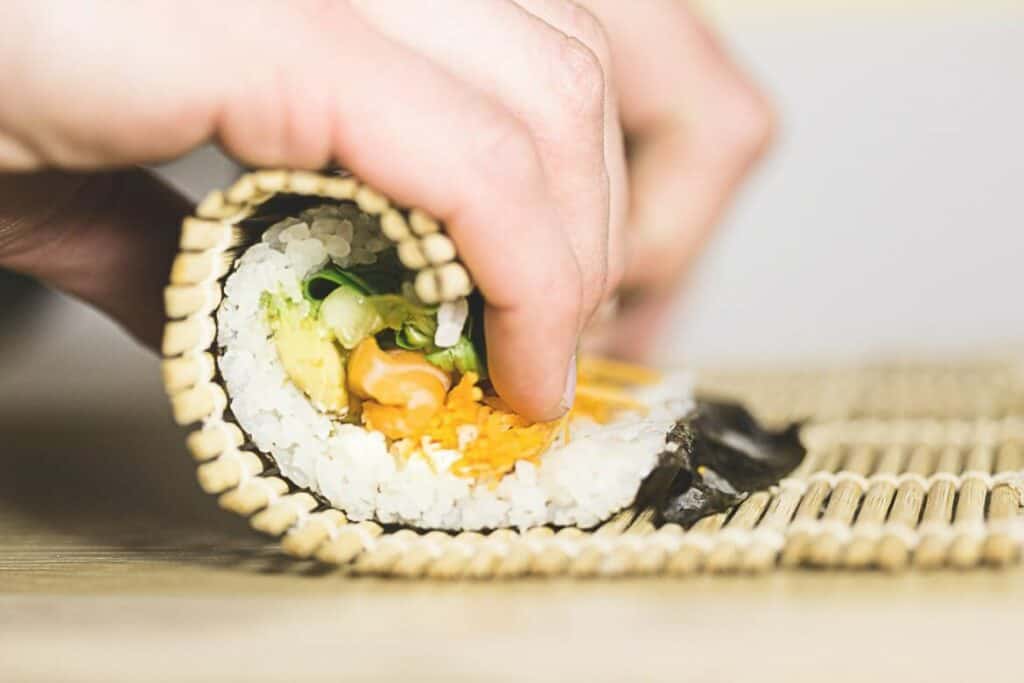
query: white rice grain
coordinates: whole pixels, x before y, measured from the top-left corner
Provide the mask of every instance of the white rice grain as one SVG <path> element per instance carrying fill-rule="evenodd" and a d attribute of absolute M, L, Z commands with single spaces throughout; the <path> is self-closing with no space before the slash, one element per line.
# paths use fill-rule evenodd
<path fill-rule="evenodd" d="M 300 286 L 304 277 L 327 262 L 371 263 L 376 261 L 379 233 L 365 222 L 345 220 L 335 206 L 310 209 L 267 230 L 262 241 L 246 250 L 225 285 L 223 302 L 217 314 L 219 356 L 218 363 L 236 419 L 259 449 L 273 457 L 284 475 L 298 485 L 319 493 L 354 520 L 375 519 L 382 522 L 448 530 L 511 527 L 526 528 L 547 523 L 593 527 L 631 503 L 642 480 L 651 471 L 673 421 L 692 406 L 689 379 L 677 374 L 643 392 L 642 399 L 651 407 L 648 415 L 624 414 L 606 426 L 575 420 L 570 444 L 557 443 L 535 464 L 523 460 L 493 488 L 456 476 L 449 470 L 460 454 L 434 446 L 405 462 L 390 453 L 384 436 L 354 425 L 337 423 L 314 408 L 283 372 L 260 301 L 263 292 L 271 292 L 302 303 Z M 337 239 L 344 238 L 347 226 L 356 245 L 348 254 Z M 477 436 L 469 430 L 458 432 L 461 447 Z"/>

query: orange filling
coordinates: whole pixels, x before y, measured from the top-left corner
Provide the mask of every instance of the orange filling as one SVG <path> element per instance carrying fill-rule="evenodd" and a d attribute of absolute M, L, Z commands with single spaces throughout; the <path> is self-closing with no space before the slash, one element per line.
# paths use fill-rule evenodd
<path fill-rule="evenodd" d="M 364 400 L 362 407 L 362 420 L 366 426 L 392 439 L 399 439 L 419 434 L 444 404 L 450 381 L 447 373 L 427 361 L 422 354 L 401 350 L 382 351 L 374 338 L 370 337 L 360 343 L 350 357 L 348 367 L 348 382 L 352 393 Z"/>
<path fill-rule="evenodd" d="M 622 409 L 645 411 L 645 406 L 630 397 L 626 390 L 627 386 L 655 381 L 657 376 L 641 368 L 603 361 L 585 361 L 581 363 L 576 402 L 570 414 L 559 420 L 543 423 L 532 423 L 510 410 L 501 397 L 484 396 L 475 373 L 466 373 L 451 390 L 449 375 L 424 359 L 422 354 L 402 350 L 382 351 L 373 338 L 367 338 L 353 351 L 348 364 L 348 382 L 351 393 L 362 400 L 362 421 L 368 428 L 381 432 L 395 443 L 396 451 L 406 458 L 418 452 L 424 437 L 441 449 L 459 451 L 461 456 L 450 469 L 456 475 L 495 485 L 522 459 L 537 464 L 541 456 L 559 434 L 568 442 L 570 420 L 585 417 L 604 424 Z"/>
<path fill-rule="evenodd" d="M 492 397 L 485 398 L 480 388 L 476 386 L 479 377 L 474 373 L 466 373 L 448 395 L 444 410 L 435 414 L 421 434 L 445 449 L 460 450 L 463 456 L 452 465 L 451 471 L 458 476 L 471 477 L 477 480 L 496 485 L 503 475 L 512 470 L 519 459 L 536 463 L 551 441 L 558 422 L 532 423 L 504 408 L 503 402 Z M 477 435 L 460 449 L 459 428 L 472 427 Z"/>

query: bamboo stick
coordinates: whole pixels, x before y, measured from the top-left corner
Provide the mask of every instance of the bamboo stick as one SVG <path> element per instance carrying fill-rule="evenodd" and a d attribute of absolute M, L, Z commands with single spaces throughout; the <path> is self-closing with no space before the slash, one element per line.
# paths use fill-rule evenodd
<path fill-rule="evenodd" d="M 300 559 L 306 559 L 314 556 L 321 545 L 337 534 L 338 529 L 347 522 L 343 513 L 333 508 L 310 514 L 305 520 L 292 527 L 283 538 L 281 543 L 283 552 Z"/>
<path fill-rule="evenodd" d="M 852 477 L 845 477 L 839 480 L 829 499 L 822 519 L 824 532 L 812 537 L 807 554 L 807 562 L 813 566 L 828 567 L 836 565 L 848 539 L 828 529 L 833 528 L 840 528 L 847 532 L 858 508 L 864 489 L 862 477 L 870 472 L 877 455 L 871 445 L 861 445 L 854 448 L 842 473 L 856 475 Z"/>
<path fill-rule="evenodd" d="M 959 568 L 967 568 L 978 564 L 981 560 L 985 539 L 984 532 L 985 507 L 989 490 L 989 477 L 994 460 L 994 451 L 990 445 L 978 445 L 968 453 L 965 466 L 965 475 L 959 490 L 955 508 L 954 523 L 955 536 L 949 550 L 949 560 L 952 565 Z"/>
<path fill-rule="evenodd" d="M 897 486 L 887 481 L 880 481 L 872 484 L 865 496 L 859 513 L 852 529 L 853 536 L 841 560 L 846 567 L 857 569 L 868 567 L 873 560 L 880 540 L 880 533 L 876 536 L 870 533 L 873 529 L 880 529 L 884 521 L 897 492 Z M 889 445 L 881 456 L 875 474 L 896 476 L 907 458 L 904 445 Z"/>
<path fill-rule="evenodd" d="M 799 484 L 800 488 L 781 485 L 779 491 L 773 498 L 761 520 L 755 528 L 751 544 L 742 554 L 739 565 L 740 570 L 748 572 L 763 572 L 773 567 L 781 551 L 785 545 L 785 532 L 803 499 L 808 487 L 804 482 L 810 473 L 818 471 L 832 473 L 838 465 L 842 451 L 831 445 L 824 446 L 824 450 L 820 450 L 814 445 L 808 444 L 809 451 L 791 479 Z"/>
<path fill-rule="evenodd" d="M 702 519 L 695 523 L 691 529 L 683 534 L 680 547 L 677 551 L 669 556 L 666 565 L 666 571 L 675 575 L 688 575 L 694 573 L 700 569 L 707 555 L 708 550 L 706 536 L 718 531 L 724 524 L 727 515 L 720 513 Z"/>
<path fill-rule="evenodd" d="M 940 479 L 933 482 L 928 490 L 920 527 L 921 540 L 913 556 L 913 562 L 916 567 L 923 569 L 931 569 L 941 566 L 946 560 L 949 543 L 948 530 L 952 517 L 956 486 L 952 480 Z M 954 475 L 961 470 L 962 453 L 960 447 L 955 445 L 944 448 L 940 455 L 936 473 Z"/>
<path fill-rule="evenodd" d="M 315 553 L 315 557 L 319 560 L 326 563 L 341 565 L 347 564 L 364 552 L 368 545 L 376 543 L 375 539 L 381 535 L 383 529 L 378 525 L 371 522 L 362 522 L 355 524 L 349 524 L 340 528 L 336 536 L 320 546 Z"/>
<path fill-rule="evenodd" d="M 446 533 L 435 531 L 415 538 L 411 544 L 411 547 L 402 554 L 391 569 L 392 574 L 405 578 L 417 578 L 423 575 L 432 561 L 442 556 L 445 547 L 450 539 Z"/>
<path fill-rule="evenodd" d="M 995 528 L 988 538 L 983 550 L 984 559 L 989 564 L 1002 567 L 1010 564 L 1016 559 L 1019 552 L 1018 544 L 1005 527 L 1018 516 L 1020 508 L 1024 501 L 1021 496 L 1020 483 L 997 483 L 992 490 L 989 511 L 989 523 Z M 1004 442 L 996 453 L 996 473 L 1015 473 L 1020 471 L 1023 461 L 1021 444 L 1014 441 Z"/>
<path fill-rule="evenodd" d="M 742 503 L 726 524 L 721 535 L 722 540 L 718 542 L 708 555 L 705 568 L 710 572 L 715 573 L 734 572 L 740 567 L 741 551 L 740 543 L 728 535 L 728 532 L 738 532 L 736 536 L 743 536 L 753 529 L 764 513 L 772 499 L 772 495 L 767 492 L 759 492 L 754 494 Z"/>
<path fill-rule="evenodd" d="M 249 480 L 222 494 L 218 499 L 218 503 L 222 508 L 243 516 L 249 516 L 264 508 L 272 501 L 287 493 L 289 486 L 287 482 L 278 477 L 258 477 Z"/>
<path fill-rule="evenodd" d="M 909 564 L 912 547 L 907 541 L 917 524 L 926 494 L 926 487 L 914 479 L 906 479 L 898 486 L 887 522 L 878 545 L 876 561 L 879 567 L 889 571 L 898 571 L 903 569 Z M 923 478 L 932 471 L 936 457 L 932 447 L 925 445 L 914 447 L 907 468 L 908 473 Z"/>
<path fill-rule="evenodd" d="M 299 492 L 286 496 L 284 496 L 270 504 L 263 510 L 250 518 L 250 523 L 255 530 L 274 536 L 278 536 L 284 533 L 294 525 L 300 519 L 317 507 L 318 503 L 312 495 L 304 492 Z"/>
<path fill-rule="evenodd" d="M 485 553 L 483 546 L 485 538 L 482 534 L 475 532 L 463 532 L 454 537 L 445 547 L 441 555 L 434 560 L 427 568 L 426 572 L 428 577 L 438 579 L 456 579 L 467 575 L 470 563 L 475 557 L 479 557 Z"/>
<path fill-rule="evenodd" d="M 793 518 L 794 528 L 799 529 L 788 536 L 785 547 L 782 551 L 780 560 L 783 566 L 789 568 L 799 566 L 805 559 L 812 543 L 813 535 L 810 531 L 800 530 L 801 523 L 809 525 L 818 519 L 825 501 L 831 492 L 830 483 L 824 479 L 811 482 L 799 505 Z M 838 444 L 831 447 L 826 458 L 831 467 L 821 470 L 825 472 L 831 472 L 838 463 L 843 454 L 842 448 Z"/>

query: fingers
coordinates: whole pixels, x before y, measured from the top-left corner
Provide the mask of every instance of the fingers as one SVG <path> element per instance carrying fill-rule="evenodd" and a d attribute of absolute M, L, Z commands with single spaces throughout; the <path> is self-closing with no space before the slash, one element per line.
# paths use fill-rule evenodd
<path fill-rule="evenodd" d="M 563 396 L 575 348 L 581 309 L 581 274 L 572 246 L 564 233 L 531 130 L 490 97 L 468 86 L 410 49 L 368 30 L 359 17 L 326 11 L 318 17 L 319 34 L 347 36 L 345 41 L 306 46 L 317 58 L 304 57 L 299 65 L 284 61 L 284 72 L 301 74 L 296 90 L 319 89 L 328 92 L 332 124 L 324 137 L 332 142 L 333 156 L 404 205 L 418 206 L 444 220 L 488 305 L 485 315 L 490 371 L 497 390 L 514 409 L 533 419 L 551 419 L 564 412 Z M 225 113 L 225 131 L 233 124 L 243 125 L 245 109 Z"/>
<path fill-rule="evenodd" d="M 634 12 L 615 0 L 582 0 L 602 20 L 611 41 L 623 125 L 630 139 L 631 209 L 629 219 L 629 263 L 624 279 L 625 287 L 648 290 L 642 297 L 645 321 L 664 319 L 654 310 L 672 299 L 662 293 L 674 287 L 698 254 L 735 191 L 770 142 L 775 118 L 764 98 L 723 51 L 713 36 L 682 3 L 674 0 L 651 0 L 643 12 Z"/>
<path fill-rule="evenodd" d="M 684 125 L 681 119 L 638 132 L 632 158 L 632 179 L 635 202 L 631 220 L 635 237 L 625 284 L 629 286 L 664 284 L 678 279 L 699 252 L 738 188 L 766 147 L 771 125 L 769 110 L 753 93 L 737 91 L 721 93 L 715 109 L 697 117 L 710 117 L 714 123 Z"/>
<path fill-rule="evenodd" d="M 609 186 L 605 163 L 606 103 L 608 92 L 601 61 L 586 44 L 507 0 L 441 0 L 431 3 L 409 3 L 402 0 L 373 0 L 354 4 L 359 13 L 381 33 L 429 58 L 464 82 L 493 99 L 524 124 L 534 141 L 562 228 L 575 252 L 583 278 L 583 319 L 589 316 L 603 295 L 607 266 L 609 210 Z M 437 15 L 457 17 L 457 21 L 436 22 L 431 31 L 422 30 Z M 612 109 L 610 120 L 618 122 Z"/>
<path fill-rule="evenodd" d="M 469 3 L 446 0 L 440 4 L 381 2 L 357 3 L 356 7 L 378 31 L 422 54 L 501 105 L 518 120 L 532 137 L 559 223 L 550 230 L 526 234 L 522 225 L 515 230 L 530 258 L 517 264 L 516 269 L 546 269 L 539 259 L 561 240 L 566 240 L 576 259 L 577 269 L 563 269 L 549 288 L 519 288 L 505 306 L 493 305 L 486 317 L 490 362 L 497 389 L 512 403 L 514 396 L 534 397 L 545 383 L 558 388 L 559 404 L 543 412 L 542 417 L 553 418 L 572 401 L 563 394 L 569 367 L 544 347 L 573 348 L 580 328 L 603 297 L 606 285 L 609 211 L 608 175 L 605 166 L 607 118 L 605 112 L 606 86 L 600 61 L 585 45 L 505 0 Z M 488 233 L 486 225 L 476 224 L 455 235 L 465 255 L 464 241 Z M 471 269 L 487 268 L 500 255 L 492 251 L 477 258 L 466 254 Z M 442 22 L 429 32 L 421 29 L 438 12 L 458 15 L 459 22 Z M 622 186 L 621 154 L 618 181 Z M 490 195 L 494 202 L 504 192 Z M 497 155 L 492 163 L 503 163 Z"/>
<path fill-rule="evenodd" d="M 665 339 L 666 327 L 673 309 L 678 303 L 683 293 L 677 287 L 665 287 L 657 289 L 632 290 L 621 297 L 613 317 L 595 321 L 588 330 L 583 339 L 582 348 L 588 353 L 615 357 L 637 362 L 645 361 L 659 347 L 658 342 Z M 678 349 L 678 344 L 672 347 Z"/>
<path fill-rule="evenodd" d="M 606 298 L 617 289 L 623 276 L 626 262 L 625 236 L 629 197 L 627 171 L 622 128 L 620 124 L 618 98 L 610 45 L 605 30 L 596 16 L 577 3 L 564 0 L 516 0 L 517 4 L 567 36 L 577 39 L 589 48 L 601 65 L 604 78 L 604 163 L 609 181 L 609 193 L 607 271 L 602 299 Z"/>
<path fill-rule="evenodd" d="M 26 168 L 44 164 L 77 167 L 122 164 L 180 153 L 211 135 L 235 156 L 249 164 L 313 168 L 335 159 L 403 205 L 419 207 L 445 220 L 488 304 L 492 349 L 489 357 L 495 386 L 512 407 L 535 420 L 559 415 L 583 309 L 581 267 L 549 186 L 535 136 L 526 124 L 493 97 L 474 88 L 412 50 L 378 34 L 345 4 L 299 0 L 288 3 L 246 3 L 243 12 L 231 3 L 182 4 L 180 15 L 161 3 L 135 3 L 115 11 L 92 7 L 88 23 L 104 26 L 103 40 L 74 28 L 82 18 L 73 4 L 52 21 L 29 21 L 16 61 L 0 77 L 32 71 L 33 65 L 48 64 L 38 81 L 22 79 L 18 97 L 0 103 L 0 166 Z M 66 39 L 82 60 L 54 60 L 48 48 Z M 161 39 L 166 26 L 181 26 L 186 9 L 198 10 L 173 44 Z M 103 298 L 86 283 L 75 282 L 84 297 Z M 77 102 L 74 109 L 62 105 L 65 94 Z"/>
<path fill-rule="evenodd" d="M 0 176 L 0 265 L 42 280 L 105 311 L 147 345 L 158 346 L 164 318 L 162 292 L 166 284 L 177 241 L 178 226 L 189 205 L 179 194 L 142 170 L 84 175 L 58 172 Z"/>
<path fill-rule="evenodd" d="M 0 76 L 0 91 L 19 93 L 0 102 L 0 170 L 39 170 L 46 167 L 87 170 L 153 162 L 182 154 L 212 135 L 216 117 L 215 94 L 219 79 L 227 78 L 240 60 L 204 21 L 194 22 L 194 3 L 85 3 L 58 0 L 44 3 L 10 2 L 8 19 L 21 30 L 8 32 L 0 45 L 0 61 L 6 66 Z"/>

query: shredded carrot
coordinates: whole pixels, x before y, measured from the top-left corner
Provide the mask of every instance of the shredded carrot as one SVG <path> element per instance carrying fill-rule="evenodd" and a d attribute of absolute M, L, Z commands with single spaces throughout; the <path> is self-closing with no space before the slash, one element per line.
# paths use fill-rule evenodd
<path fill-rule="evenodd" d="M 458 427 L 470 425 L 476 428 L 477 436 L 461 449 L 462 457 L 452 465 L 452 473 L 496 485 L 503 475 L 512 470 L 518 460 L 537 461 L 550 442 L 550 437 L 557 426 L 557 422 L 531 423 L 517 414 L 492 407 L 493 402 L 486 402 L 480 388 L 476 386 L 479 377 L 474 373 L 466 373 L 448 395 L 444 409 L 435 415 L 421 435 L 429 438 L 445 449 L 459 449 Z"/>
<path fill-rule="evenodd" d="M 485 396 L 477 385 L 478 377 L 475 373 L 465 373 L 457 384 L 448 392 L 443 408 L 434 414 L 424 428 L 406 438 L 395 442 L 396 453 L 405 460 L 417 453 L 424 438 L 441 448 L 461 451 L 461 457 L 452 466 L 451 471 L 458 476 L 468 477 L 495 487 L 520 459 L 535 463 L 560 435 L 564 444 L 570 441 L 572 419 L 585 417 L 600 423 L 606 423 L 622 410 L 646 412 L 647 406 L 629 395 L 628 385 L 655 381 L 658 374 L 638 367 L 601 360 L 596 367 L 588 358 L 588 368 L 601 367 L 600 372 L 581 373 L 577 386 L 575 404 L 570 412 L 558 420 L 541 423 L 532 423 L 510 410 L 501 397 Z M 472 427 L 476 437 L 460 444 L 460 428 Z"/>

